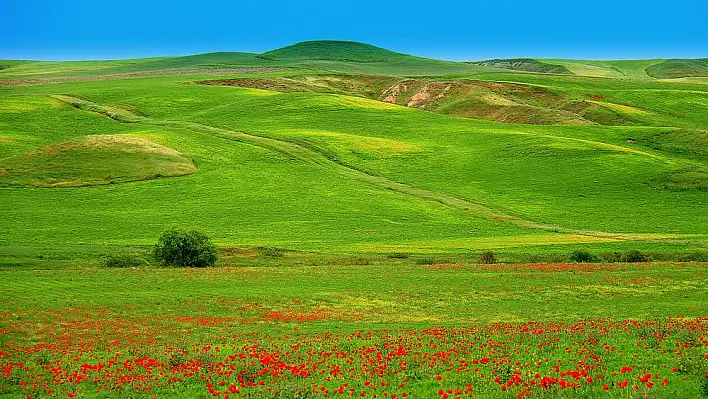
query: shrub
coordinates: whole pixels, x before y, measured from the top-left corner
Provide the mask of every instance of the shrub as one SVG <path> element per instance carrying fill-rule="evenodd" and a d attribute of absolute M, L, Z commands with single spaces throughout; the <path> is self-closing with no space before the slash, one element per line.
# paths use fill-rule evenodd
<path fill-rule="evenodd" d="M 283 256 L 285 251 L 283 248 L 271 247 L 259 247 L 257 249 L 260 254 L 265 257 L 269 257 L 278 258 Z"/>
<path fill-rule="evenodd" d="M 212 244 L 208 237 L 202 233 L 195 231 L 183 231 L 175 229 L 171 229 L 163 234 L 160 238 L 154 249 L 154 255 L 157 261 L 166 266 L 193 267 L 200 267 L 211 266 L 215 264 L 218 257 L 218 252 L 216 246 Z"/>
<path fill-rule="evenodd" d="M 708 253 L 704 252 L 693 252 L 689 253 L 679 254 L 676 256 L 676 260 L 680 262 L 708 262 Z"/>
<path fill-rule="evenodd" d="M 571 253 L 570 257 L 571 261 L 581 263 L 587 263 L 594 262 L 597 258 L 592 254 L 586 250 L 576 250 Z"/>
<path fill-rule="evenodd" d="M 139 267 L 145 265 L 147 262 L 139 256 L 132 254 L 121 254 L 108 257 L 105 261 L 104 264 L 105 267 L 118 268 Z"/>
<path fill-rule="evenodd" d="M 497 262 L 497 260 L 493 252 L 490 251 L 486 251 L 479 255 L 479 263 L 482 264 L 493 264 Z"/>
<path fill-rule="evenodd" d="M 623 262 L 633 263 L 634 262 L 643 262 L 648 261 L 648 259 L 647 255 L 638 250 L 634 249 L 633 249 L 622 255 L 621 260 Z"/>
<path fill-rule="evenodd" d="M 622 259 L 622 254 L 618 252 L 609 252 L 601 254 L 601 257 L 602 261 L 609 263 L 616 263 L 621 261 Z"/>
<path fill-rule="evenodd" d="M 407 259 L 409 258 L 409 254 L 405 253 L 395 252 L 396 253 L 391 253 L 387 254 L 387 258 L 394 259 Z"/>

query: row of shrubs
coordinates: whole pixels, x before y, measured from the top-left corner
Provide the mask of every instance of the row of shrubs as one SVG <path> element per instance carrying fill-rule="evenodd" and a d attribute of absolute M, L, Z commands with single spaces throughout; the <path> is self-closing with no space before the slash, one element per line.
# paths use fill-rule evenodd
<path fill-rule="evenodd" d="M 628 263 L 645 262 L 650 260 L 648 255 L 638 250 L 634 249 L 626 252 L 614 252 L 604 253 L 600 255 L 596 255 L 586 250 L 576 250 L 571 253 L 568 259 L 573 262 L 584 263 L 604 262 L 609 263 L 618 263 L 616 262 Z M 497 263 L 497 259 L 493 252 L 487 251 L 480 254 L 478 260 L 478 264 L 492 264 Z"/>
<path fill-rule="evenodd" d="M 152 257 L 157 264 L 165 266 L 190 267 L 199 267 L 214 266 L 218 258 L 218 249 L 205 234 L 195 231 L 184 231 L 176 229 L 171 229 L 164 233 L 153 248 Z M 580 263 L 591 263 L 596 262 L 615 263 L 620 262 L 625 263 L 644 262 L 652 260 L 695 261 L 708 261 L 708 253 L 681 254 L 680 256 L 652 256 L 636 249 L 623 252 L 608 252 L 597 255 L 581 248 L 572 252 L 568 257 L 538 260 L 529 258 L 525 259 L 528 263 L 545 262 L 550 263 L 569 260 Z M 152 263 L 143 257 L 133 254 L 124 254 L 110 257 L 105 262 L 106 267 L 120 268 L 148 266 Z M 259 247 L 258 252 L 265 257 L 281 257 L 286 250 L 279 248 Z M 485 251 L 478 256 L 477 263 L 482 264 L 493 264 L 498 262 L 496 255 L 491 251 Z M 405 253 L 392 253 L 387 256 L 393 259 L 406 259 L 410 256 Z"/>
<path fill-rule="evenodd" d="M 624 252 L 618 252 L 618 251 L 595 254 L 587 250 L 582 249 L 573 251 L 568 255 L 525 256 L 520 263 L 551 263 L 569 261 L 580 263 L 594 263 L 598 262 L 607 263 L 633 263 L 653 261 L 704 262 L 708 261 L 708 252 L 676 253 L 647 253 L 636 249 L 632 249 Z M 478 256 L 478 264 L 494 264 L 498 261 L 494 253 L 490 251 L 485 251 Z"/>
<path fill-rule="evenodd" d="M 708 262 L 708 251 L 684 253 L 662 253 L 656 252 L 648 253 L 633 249 L 623 252 L 607 252 L 595 254 L 586 250 L 576 250 L 570 253 L 562 254 L 521 254 L 513 255 L 510 259 L 506 257 L 503 261 L 509 263 L 560 263 L 565 262 L 590 263 L 630 263 L 654 261 L 699 262 Z M 486 251 L 477 255 L 474 259 L 477 264 L 494 264 L 500 262 L 495 253 L 491 251 Z M 448 258 L 425 258 L 416 258 L 416 264 L 422 264 L 429 265 L 437 263 L 443 263 L 458 262 L 459 260 L 454 257 Z M 403 258 L 396 253 L 396 256 L 389 255 L 388 258 Z"/>

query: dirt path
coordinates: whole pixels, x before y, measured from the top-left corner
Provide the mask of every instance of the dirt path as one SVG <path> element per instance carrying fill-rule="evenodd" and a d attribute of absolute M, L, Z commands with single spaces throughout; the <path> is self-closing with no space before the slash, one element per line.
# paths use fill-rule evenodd
<path fill-rule="evenodd" d="M 535 229 L 560 233 L 598 237 L 621 240 L 630 240 L 674 238 L 674 235 L 664 235 L 633 233 L 614 233 L 598 231 L 573 229 L 555 225 L 536 222 L 509 215 L 484 205 L 443 193 L 435 192 L 385 178 L 332 159 L 315 147 L 307 146 L 281 139 L 272 138 L 185 121 L 159 120 L 134 114 L 126 110 L 97 104 L 84 99 L 65 95 L 54 95 L 50 97 L 79 109 L 100 114 L 125 123 L 139 123 L 149 125 L 187 129 L 195 132 L 209 134 L 227 140 L 245 143 L 281 153 L 309 164 L 327 168 L 342 176 L 371 184 L 382 189 L 389 190 L 427 200 L 437 202 L 454 209 L 468 212 L 478 217 Z"/>

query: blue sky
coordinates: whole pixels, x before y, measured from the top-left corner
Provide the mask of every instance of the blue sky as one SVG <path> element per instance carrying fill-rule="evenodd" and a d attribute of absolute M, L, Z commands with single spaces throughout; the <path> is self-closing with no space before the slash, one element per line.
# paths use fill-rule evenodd
<path fill-rule="evenodd" d="M 123 0 L 114 2 L 75 0 L 0 0 L 0 59 L 108 59 L 191 54 L 216 51 L 237 51 L 260 52 L 307 40 L 324 39 L 360 41 L 410 54 L 452 60 L 471 60 L 518 57 L 611 59 L 708 57 L 708 0 L 675 0 L 670 2 L 606 0 L 582 1 L 457 1 L 439 2 L 346 0 L 287 2 L 258 0 L 246 1 L 179 1 Z"/>

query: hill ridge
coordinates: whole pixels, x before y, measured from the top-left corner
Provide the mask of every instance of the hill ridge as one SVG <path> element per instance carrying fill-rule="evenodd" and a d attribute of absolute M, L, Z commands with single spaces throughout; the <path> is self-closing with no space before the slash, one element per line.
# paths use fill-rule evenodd
<path fill-rule="evenodd" d="M 363 62 L 384 62 L 399 59 L 413 59 L 430 60 L 425 58 L 397 52 L 369 44 L 355 41 L 333 40 L 311 40 L 297 43 L 262 53 L 257 57 L 270 60 L 315 60 L 338 61 Z"/>

